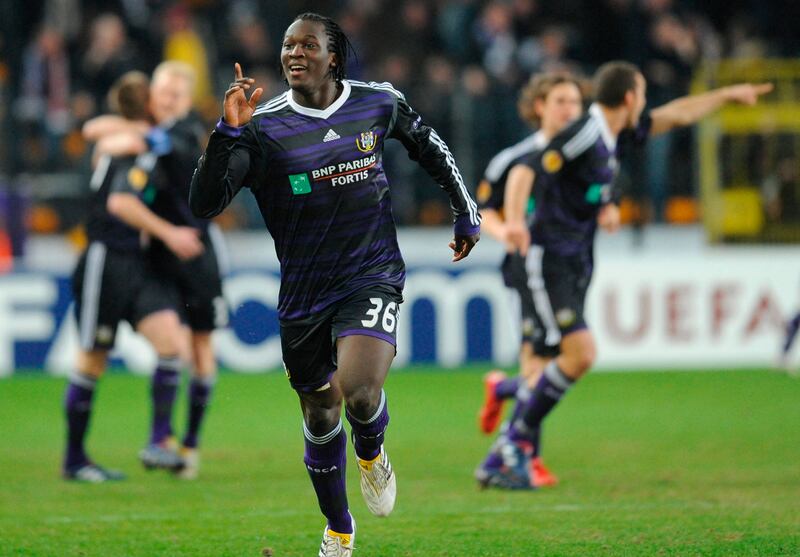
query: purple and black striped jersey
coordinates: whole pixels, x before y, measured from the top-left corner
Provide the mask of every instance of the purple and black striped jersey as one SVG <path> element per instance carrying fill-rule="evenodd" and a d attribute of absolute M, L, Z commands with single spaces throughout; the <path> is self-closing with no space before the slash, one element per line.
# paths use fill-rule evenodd
<path fill-rule="evenodd" d="M 600 107 L 594 103 L 586 114 L 557 135 L 544 149 L 527 158 L 523 162 L 531 167 L 536 174 L 534 190 L 536 213 L 531 226 L 531 240 L 533 244 L 539 245 L 563 255 L 585 254 L 591 252 L 597 225 L 597 214 L 604 204 L 618 201 L 614 183 L 618 170 L 617 141 L 610 131 Z M 643 114 L 636 129 L 626 130 L 623 134 L 630 134 L 635 143 L 643 144 L 649 134 L 651 119 L 649 114 Z M 620 134 L 619 141 L 626 139 Z"/>
<path fill-rule="evenodd" d="M 108 196 L 114 192 L 130 193 L 136 195 L 146 204 L 151 204 L 156 193 L 152 174 L 157 158 L 149 152 L 138 156 L 112 157 L 106 154 L 100 158 L 90 180 L 90 186 L 92 193 L 86 225 L 88 243 L 100 242 L 117 251 L 140 251 L 140 231 L 126 224 L 107 211 Z"/>
<path fill-rule="evenodd" d="M 402 289 L 406 271 L 398 246 L 391 206 L 389 185 L 381 159 L 386 138 L 398 139 L 410 154 L 449 195 L 457 234 L 477 234 L 480 218 L 447 145 L 409 106 L 402 95 L 387 83 L 367 83 L 345 80 L 340 96 L 325 110 L 310 109 L 295 103 L 290 90 L 257 107 L 249 124 L 237 129 L 219 121 L 192 181 L 190 204 L 196 215 L 207 218 L 219 214 L 243 186 L 249 187 L 257 201 L 267 227 L 273 237 L 281 267 L 281 285 L 278 308 L 281 321 L 313 320 L 323 309 L 367 286 L 383 284 Z"/>
<path fill-rule="evenodd" d="M 496 209 L 502 216 L 506 183 L 509 172 L 513 167 L 527 157 L 532 157 L 548 144 L 543 132 L 537 131 L 515 144 L 502 150 L 491 159 L 485 171 L 476 193 L 479 208 Z"/>

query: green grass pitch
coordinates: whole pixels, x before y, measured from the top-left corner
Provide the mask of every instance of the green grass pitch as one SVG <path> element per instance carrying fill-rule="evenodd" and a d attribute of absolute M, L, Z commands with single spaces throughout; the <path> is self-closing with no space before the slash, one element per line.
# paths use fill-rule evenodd
<path fill-rule="evenodd" d="M 474 367 L 456 372 L 417 368 L 392 372 L 387 387 L 392 418 L 386 444 L 398 477 L 398 501 L 392 517 L 381 519 L 370 516 L 362 501 L 350 451 L 349 496 L 358 527 L 357 556 L 481 556 L 654 555 L 663 556 L 800 555 L 800 382 L 783 375 L 756 370 L 740 372 L 592 374 L 579 384 L 547 420 L 544 439 L 545 459 L 563 482 L 555 489 L 524 493 L 477 490 L 472 474 L 490 441 L 477 432 L 475 414 L 482 398 L 481 369 Z M 18 377 L 0 381 L 0 556 L 114 557 L 159 556 L 260 557 L 266 547 L 277 557 L 316 554 L 323 525 L 303 463 L 299 406 L 282 373 L 252 376 L 227 373 L 220 377 L 205 431 L 201 479 L 185 483 L 164 473 L 142 471 L 135 456 L 145 440 L 148 409 L 146 379 L 112 373 L 100 383 L 89 441 L 90 452 L 99 463 L 128 472 L 129 480 L 120 484 L 84 485 L 63 482 L 58 476 L 63 426 L 61 407 L 64 379 Z M 184 425 L 181 406 L 175 424 Z"/>

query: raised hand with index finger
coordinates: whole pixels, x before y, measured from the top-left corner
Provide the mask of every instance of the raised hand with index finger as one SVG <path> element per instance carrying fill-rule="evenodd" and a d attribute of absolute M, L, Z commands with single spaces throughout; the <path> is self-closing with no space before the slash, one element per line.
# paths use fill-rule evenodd
<path fill-rule="evenodd" d="M 243 126 L 249 122 L 264 90 L 259 87 L 254 90 L 248 100 L 245 93 L 254 84 L 255 80 L 251 78 L 243 76 L 242 69 L 238 62 L 234 65 L 235 71 L 235 81 L 231 83 L 225 94 L 223 105 L 224 119 L 227 124 L 235 127 L 239 127 Z"/>

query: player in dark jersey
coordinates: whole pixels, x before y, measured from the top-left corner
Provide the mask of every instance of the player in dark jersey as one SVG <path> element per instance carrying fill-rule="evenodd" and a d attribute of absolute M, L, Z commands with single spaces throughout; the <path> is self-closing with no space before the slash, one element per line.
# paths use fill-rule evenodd
<path fill-rule="evenodd" d="M 484 433 L 491 433 L 496 430 L 502 411 L 503 400 L 510 398 L 517 399 L 513 417 L 528 398 L 545 365 L 558 352 L 544 344 L 542 323 L 538 319 L 523 256 L 508 244 L 503 209 L 507 179 L 526 179 L 520 160 L 541 151 L 554 136 L 582 113 L 583 85 L 577 77 L 561 73 L 534 75 L 520 94 L 519 109 L 521 117 L 539 130 L 522 141 L 500 152 L 490 162 L 478 190 L 478 199 L 482 217 L 482 228 L 509 248 L 501 268 L 505 284 L 509 287 L 516 313 L 521 319 L 520 374 L 510 378 L 501 371 L 492 371 L 485 376 L 485 402 L 479 414 L 479 426 Z M 476 472 L 476 477 L 482 485 L 504 482 L 507 478 L 500 455 L 491 450 L 486 459 Z M 558 480 L 545 466 L 538 454 L 541 444 L 538 430 L 534 438 L 530 474 L 534 487 L 553 486 Z M 533 207 L 528 207 L 528 219 L 533 217 Z M 496 442 L 492 448 L 502 445 Z"/>
<path fill-rule="evenodd" d="M 623 134 L 631 134 L 634 143 L 643 143 L 648 136 L 664 133 L 676 127 L 690 125 L 729 102 L 752 104 L 773 88 L 770 84 L 740 84 L 678 99 L 644 114 L 646 82 L 636 66 L 623 62 L 610 62 L 599 68 L 594 79 L 596 101 L 585 115 L 556 136 L 545 149 L 524 161 L 529 168 L 529 180 L 508 185 L 505 206 L 509 241 L 527 255 L 526 264 L 539 315 L 546 328 L 548 343 L 559 346 L 560 354 L 548 364 L 519 417 L 513 421 L 508 431 L 508 442 L 501 452 L 513 463 L 526 460 L 525 445 L 572 384 L 590 370 L 595 358 L 595 343 L 583 316 L 584 302 L 593 269 L 593 242 L 597 225 L 613 231 L 619 227 L 619 213 L 616 207 L 616 195 L 611 186 L 617 171 L 617 145 Z M 525 222 L 525 207 L 532 187 L 536 204 L 536 216 L 531 226 Z"/>
<path fill-rule="evenodd" d="M 179 318 L 176 312 L 177 298 L 173 290 L 160 284 L 142 253 L 140 243 L 140 229 L 162 239 L 177 253 L 185 257 L 195 256 L 202 247 L 191 230 L 174 226 L 155 215 L 146 207 L 154 198 L 152 174 L 157 156 L 151 152 L 135 157 L 100 157 L 91 180 L 92 196 L 87 224 L 88 248 L 81 257 L 73 278 L 76 317 L 79 325 L 80 347 L 75 374 L 71 375 L 65 398 L 68 443 L 62 471 L 65 478 L 78 481 L 97 482 L 122 479 L 122 475 L 93 464 L 83 447 L 89 421 L 95 384 L 107 367 L 109 350 L 113 347 L 118 322 L 125 319 L 149 340 L 158 355 L 158 369 L 173 369 L 180 366 L 182 335 Z M 132 72 L 123 76 L 113 91 L 123 116 L 130 120 L 144 123 L 147 116 L 148 80 L 143 74 Z"/>
<path fill-rule="evenodd" d="M 198 158 L 202 152 L 206 134 L 199 119 L 191 113 L 193 88 L 195 77 L 192 68 L 180 62 L 168 61 L 159 65 L 154 72 L 150 92 L 150 110 L 156 125 L 143 130 L 111 117 L 100 117 L 102 141 L 108 141 L 115 154 L 140 153 L 151 147 L 160 151 L 159 170 L 165 177 L 163 187 L 158 189 L 152 207 L 157 214 L 174 225 L 193 229 L 205 248 L 198 256 L 190 259 L 181 259 L 175 256 L 171 249 L 157 238 L 150 243 L 148 252 L 153 268 L 158 269 L 159 277 L 174 284 L 181 297 L 181 314 L 189 328 L 191 380 L 189 386 L 189 409 L 186 430 L 179 448 L 171 426 L 172 407 L 175 399 L 179 374 L 162 372 L 153 375 L 151 392 L 154 410 L 149 443 L 139 454 L 145 467 L 176 470 L 179 476 L 186 479 L 196 478 L 199 468 L 198 438 L 200 430 L 210 398 L 217 371 L 211 340 L 213 329 L 227 325 L 228 310 L 222 295 L 221 275 L 225 258 L 223 236 L 212 222 L 193 216 L 188 205 L 189 185 Z M 165 427 L 156 415 L 168 414 L 170 418 Z"/>
<path fill-rule="evenodd" d="M 479 215 L 447 146 L 390 84 L 350 81 L 345 78 L 349 42 L 339 26 L 329 18 L 309 13 L 298 16 L 284 34 L 280 65 L 291 90 L 255 108 L 262 91 L 257 87 L 248 101 L 244 93 L 254 85 L 236 63 L 236 79 L 224 97 L 224 118 L 218 123 L 193 179 L 190 201 L 194 213 L 206 218 L 220 213 L 242 187 L 249 187 L 257 201 L 281 263 L 281 285 L 278 306 L 284 362 L 288 379 L 300 398 L 304 418 L 305 462 L 322 512 L 327 519 L 319 556 L 349 556 L 352 552 L 355 527 L 348 505 L 345 485 L 346 437 L 341 419 L 342 402 L 351 426 L 363 494 L 370 512 L 382 517 L 392 512 L 397 480 L 382 443 L 389 416 L 383 385 L 395 352 L 396 322 L 406 273 L 391 212 L 389 185 L 381 163 L 384 140 L 395 137 L 449 195 L 454 219 L 453 262 L 465 258 L 479 238 Z"/>
<path fill-rule="evenodd" d="M 191 111 L 195 77 L 192 68 L 179 62 L 169 61 L 161 64 L 154 70 L 151 91 L 151 109 L 159 128 L 164 130 L 169 149 L 160 160 L 169 182 L 168 187 L 159 190 L 154 203 L 154 211 L 175 225 L 190 227 L 196 231 L 205 248 L 199 257 L 189 260 L 180 260 L 163 242 L 154 241 L 148 250 L 152 263 L 164 277 L 174 282 L 181 297 L 185 320 L 190 330 L 191 366 L 191 379 L 189 387 L 187 426 L 179 448 L 183 466 L 178 473 L 184 479 L 196 478 L 199 468 L 199 433 L 217 375 L 217 365 L 212 346 L 211 332 L 228 324 L 228 309 L 222 294 L 222 275 L 225 270 L 226 255 L 222 235 L 216 225 L 193 215 L 188 204 L 190 182 L 197 160 L 202 153 L 206 138 L 203 124 Z M 171 433 L 160 439 L 151 436 L 151 444 L 140 453 L 144 465 L 159 461 L 166 450 L 168 455 L 174 448 L 174 441 Z"/>

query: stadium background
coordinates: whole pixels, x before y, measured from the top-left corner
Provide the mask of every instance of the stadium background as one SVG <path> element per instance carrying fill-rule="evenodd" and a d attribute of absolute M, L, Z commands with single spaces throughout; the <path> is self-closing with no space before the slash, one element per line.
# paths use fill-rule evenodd
<path fill-rule="evenodd" d="M 486 236 L 464 265 L 449 266 L 446 198 L 395 144 L 385 154 L 401 241 L 409 271 L 395 378 L 389 381 L 397 396 L 395 467 L 406 470 L 409 492 L 394 524 L 416 533 L 415 512 L 441 533 L 419 547 L 380 523 L 363 526 L 394 540 L 395 552 L 364 536 L 364 555 L 445 555 L 466 537 L 474 555 L 533 555 L 525 540 L 535 540 L 543 554 L 798 555 L 798 383 L 772 373 L 786 320 L 800 305 L 800 33 L 800 4 L 790 0 L 518 0 L 160 1 L 11 0 L 0 5 L 0 377 L 0 427 L 0 470 L 8 470 L 0 496 L 0 555 L 50 555 L 54 543 L 63 555 L 249 555 L 288 530 L 285 555 L 315 545 L 314 538 L 294 531 L 299 524 L 316 526 L 315 513 L 285 515 L 308 482 L 285 455 L 300 452 L 298 435 L 278 434 L 283 451 L 258 452 L 276 429 L 296 434 L 292 394 L 277 374 L 252 378 L 225 374 L 208 433 L 208 493 L 133 474 L 130 490 L 144 496 L 151 485 L 176 498 L 159 502 L 164 524 L 150 530 L 150 509 L 122 489 L 96 496 L 95 506 L 63 503 L 75 492 L 57 484 L 62 379 L 72 364 L 77 339 L 69 308 L 69 276 L 82 246 L 90 151 L 78 132 L 83 121 L 106 110 L 105 92 L 116 77 L 131 69 L 150 71 L 165 57 L 191 62 L 201 76 L 195 105 L 211 126 L 236 60 L 273 96 L 284 87 L 276 70 L 280 36 L 294 14 L 312 9 L 337 18 L 357 49 L 350 77 L 393 82 L 451 146 L 468 184 L 476 184 L 489 157 L 527 133 L 515 113 L 516 91 L 532 72 L 564 68 L 590 75 L 601 62 L 619 57 L 639 64 L 648 80 L 648 104 L 652 107 L 684 94 L 743 80 L 773 80 L 777 89 L 756 108 L 729 107 L 697 127 L 660 138 L 622 170 L 624 228 L 619 235 L 598 237 L 596 274 L 589 296 L 589 320 L 598 336 L 600 369 L 612 371 L 721 370 L 703 374 L 605 374 L 589 377 L 554 416 L 552 461 L 567 481 L 559 493 L 538 494 L 535 502 L 473 494 L 469 477 L 486 444 L 472 429 L 473 414 L 480 397 L 480 374 L 492 362 L 512 370 L 516 347 L 497 267 L 503 249 Z M 278 281 L 274 251 L 255 207 L 244 194 L 219 219 L 232 252 L 225 294 L 231 302 L 233 327 L 215 338 L 224 369 L 248 373 L 280 369 L 275 308 Z M 146 411 L 143 379 L 112 373 L 95 435 L 100 455 L 132 466 Z M 448 469 L 439 474 L 417 463 L 415 450 L 439 451 L 443 437 L 419 437 L 428 425 L 410 409 L 423 407 L 447 427 Z M 123 330 L 116 369 L 148 374 L 154 357 L 140 339 Z M 209 530 L 210 509 L 197 515 L 196 499 L 242 520 Z M 75 511 L 121 528 L 117 532 L 76 524 Z M 513 529 L 520 512 L 543 517 L 532 532 Z M 481 540 L 470 533 L 488 523 L 510 523 Z M 449 494 L 431 506 L 425 495 L 439 484 Z M 208 552 L 185 541 L 189 537 L 210 543 Z M 266 483 L 270 475 L 286 480 L 280 488 Z M 265 522 L 273 523 L 272 532 L 254 537 Z"/>

